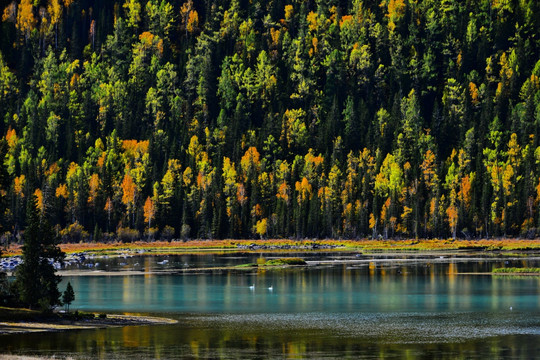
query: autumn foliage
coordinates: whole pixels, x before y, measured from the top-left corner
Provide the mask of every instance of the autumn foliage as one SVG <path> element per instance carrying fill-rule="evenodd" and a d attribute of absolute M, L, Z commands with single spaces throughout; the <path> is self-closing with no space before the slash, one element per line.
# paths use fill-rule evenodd
<path fill-rule="evenodd" d="M 35 194 L 39 211 L 65 240 L 104 241 L 151 239 L 281 239 L 328 238 L 381 240 L 432 238 L 473 239 L 501 237 L 536 237 L 540 235 L 540 3 L 536 1 L 460 1 L 354 0 L 337 2 L 273 1 L 114 0 L 97 2 L 66 0 L 10 0 L 2 2 L 0 53 L 0 240 L 18 241 L 27 221 L 24 208 Z"/>

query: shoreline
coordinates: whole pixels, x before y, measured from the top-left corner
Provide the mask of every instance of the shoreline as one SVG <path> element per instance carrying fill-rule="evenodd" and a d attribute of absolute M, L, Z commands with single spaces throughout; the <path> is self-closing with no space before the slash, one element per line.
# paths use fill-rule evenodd
<path fill-rule="evenodd" d="M 130 326 L 157 325 L 177 324 L 177 320 L 152 316 L 129 315 L 107 314 L 106 318 L 95 317 L 99 314 L 95 314 L 93 319 L 69 320 L 64 318 L 41 320 L 37 319 L 26 321 L 17 320 L 6 321 L 0 320 L 0 336 L 5 335 L 50 332 L 56 332 L 76 330 L 83 330 L 108 328 Z"/>
<path fill-rule="evenodd" d="M 360 251 L 373 254 L 390 252 L 413 253 L 424 253 L 432 251 L 475 251 L 493 253 L 501 251 L 540 251 L 540 239 L 529 240 L 519 239 L 490 239 L 468 240 L 434 239 L 378 240 L 370 240 L 366 239 L 354 240 L 324 239 L 304 239 L 300 240 L 284 239 L 265 239 L 261 240 L 245 239 L 228 239 L 224 240 L 192 240 L 184 241 L 180 240 L 168 241 L 140 241 L 129 243 L 114 242 L 110 243 L 68 243 L 60 244 L 60 248 L 67 254 L 77 253 L 81 252 L 98 255 L 107 255 L 140 254 L 149 253 L 158 255 L 175 254 L 189 254 L 219 252 L 258 252 L 317 251 L 339 252 L 344 251 Z M 3 257 L 16 256 L 22 254 L 22 246 L 18 244 L 10 244 L 3 252 Z"/>

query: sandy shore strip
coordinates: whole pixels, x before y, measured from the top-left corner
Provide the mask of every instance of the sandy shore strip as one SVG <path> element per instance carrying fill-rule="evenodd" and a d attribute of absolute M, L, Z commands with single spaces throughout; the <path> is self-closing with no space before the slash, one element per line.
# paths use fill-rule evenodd
<path fill-rule="evenodd" d="M 62 319 L 55 321 L 10 321 L 0 322 L 0 335 L 29 333 L 40 332 L 54 332 L 72 330 L 82 330 L 104 328 L 143 325 L 157 325 L 174 324 L 179 321 L 166 318 L 147 316 L 123 315 L 111 314 L 107 314 L 106 318 L 83 319 L 74 321 Z"/>

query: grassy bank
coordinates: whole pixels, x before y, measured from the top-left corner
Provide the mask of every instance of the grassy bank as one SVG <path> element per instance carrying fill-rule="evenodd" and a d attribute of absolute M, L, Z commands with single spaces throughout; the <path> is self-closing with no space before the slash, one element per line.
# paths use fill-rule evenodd
<path fill-rule="evenodd" d="M 41 319 L 44 317 L 44 314 L 38 311 L 34 310 L 18 308 L 0 307 L 0 322 L 9 321 L 27 321 Z"/>
<path fill-rule="evenodd" d="M 485 240 L 454 240 L 450 239 L 410 240 L 297 240 L 279 239 L 257 240 L 229 240 L 204 240 L 174 241 L 170 242 L 162 241 L 147 242 L 141 241 L 130 243 L 87 243 L 65 244 L 61 245 L 62 250 L 67 253 L 88 252 L 105 255 L 129 252 L 152 252 L 158 254 L 193 253 L 211 251 L 281 251 L 314 250 L 321 249 L 327 251 L 351 251 L 374 252 L 405 251 L 419 252 L 426 251 L 467 250 L 489 251 L 540 250 L 540 240 L 521 240 L 515 239 Z M 4 256 L 21 255 L 21 245 L 11 245 L 4 251 Z"/>
<path fill-rule="evenodd" d="M 493 269 L 492 273 L 500 273 L 519 274 L 540 274 L 540 268 L 515 268 L 511 267 L 513 268 L 499 268 Z"/>

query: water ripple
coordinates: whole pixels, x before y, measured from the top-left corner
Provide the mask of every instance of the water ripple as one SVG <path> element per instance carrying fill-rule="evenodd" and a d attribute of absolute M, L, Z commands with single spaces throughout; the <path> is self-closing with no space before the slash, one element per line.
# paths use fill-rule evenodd
<path fill-rule="evenodd" d="M 372 337 L 394 343 L 432 343 L 451 342 L 505 335 L 540 335 L 540 317 L 535 314 L 513 312 L 507 315 L 499 313 L 473 313 L 469 312 L 455 313 L 422 313 L 418 312 L 402 313 L 377 313 L 331 314 L 315 312 L 313 313 L 289 314 L 285 313 L 259 314 L 192 315 L 187 318 L 199 322 L 207 323 L 215 328 L 237 328 L 253 330 L 264 328 L 270 331 L 320 330 L 325 332 L 331 330 L 332 336 L 363 337 Z"/>

